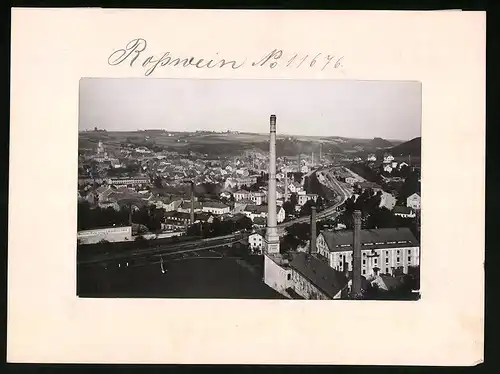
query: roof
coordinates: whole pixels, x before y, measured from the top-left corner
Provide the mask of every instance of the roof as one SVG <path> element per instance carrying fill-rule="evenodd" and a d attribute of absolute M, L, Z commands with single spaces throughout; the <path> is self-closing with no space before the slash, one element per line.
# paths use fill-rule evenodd
<path fill-rule="evenodd" d="M 398 247 L 418 246 L 418 241 L 409 229 L 410 228 L 393 228 L 367 229 L 361 230 L 361 242 L 363 249 L 376 249 Z M 320 233 L 324 238 L 331 252 L 339 252 L 352 250 L 353 240 L 353 230 L 337 231 L 324 230 Z"/>
<path fill-rule="evenodd" d="M 189 210 L 191 207 L 191 202 L 189 201 L 184 201 L 179 208 L 180 209 Z M 194 204 L 194 209 L 200 209 L 202 208 L 202 204 L 199 202 L 195 201 Z"/>
<path fill-rule="evenodd" d="M 388 290 L 395 289 L 399 288 L 402 284 L 402 282 L 400 278 L 387 275 L 383 274 L 380 274 L 379 276 L 387 288 Z"/>
<path fill-rule="evenodd" d="M 203 203 L 203 207 L 216 208 L 221 208 L 219 209 L 228 208 L 228 206 L 220 202 L 216 202 L 212 201 L 213 202 L 208 201 L 210 202 L 205 202 Z"/>
<path fill-rule="evenodd" d="M 314 256 L 304 252 L 300 252 L 295 255 L 290 265 L 290 266 L 330 298 L 333 298 L 336 294 L 347 286 L 348 280 L 343 273 L 335 270 L 327 264 L 320 260 Z"/>
<path fill-rule="evenodd" d="M 253 219 L 253 223 L 263 225 L 265 225 L 267 222 L 266 218 L 262 217 L 256 217 Z"/>
<path fill-rule="evenodd" d="M 250 192 L 245 190 L 239 190 L 235 192 L 233 193 L 235 194 L 250 194 Z"/>

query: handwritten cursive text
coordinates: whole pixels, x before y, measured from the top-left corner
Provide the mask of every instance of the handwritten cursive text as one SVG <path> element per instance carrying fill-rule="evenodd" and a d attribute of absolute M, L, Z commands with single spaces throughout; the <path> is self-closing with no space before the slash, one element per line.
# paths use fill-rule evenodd
<path fill-rule="evenodd" d="M 168 52 L 156 55 L 151 55 L 145 52 L 148 46 L 146 39 L 141 38 L 137 38 L 128 42 L 124 48 L 117 49 L 108 56 L 108 64 L 112 66 L 123 65 L 127 63 L 132 67 L 139 65 L 143 68 L 145 76 L 150 76 L 157 68 L 166 66 L 173 67 L 181 67 L 185 68 L 192 67 L 200 69 L 206 68 L 210 69 L 227 67 L 236 70 L 245 66 L 247 59 L 239 60 L 227 60 L 221 57 L 216 53 L 217 58 L 207 59 L 193 56 L 185 57 L 177 57 Z M 250 63 L 252 67 L 267 67 L 273 69 L 279 66 L 286 68 L 297 68 L 304 67 L 315 68 L 319 67 L 321 71 L 330 66 L 336 69 L 343 67 L 343 56 L 336 56 L 329 54 L 319 53 L 312 55 L 307 54 L 301 55 L 297 53 L 286 53 L 280 49 L 275 49 Z"/>

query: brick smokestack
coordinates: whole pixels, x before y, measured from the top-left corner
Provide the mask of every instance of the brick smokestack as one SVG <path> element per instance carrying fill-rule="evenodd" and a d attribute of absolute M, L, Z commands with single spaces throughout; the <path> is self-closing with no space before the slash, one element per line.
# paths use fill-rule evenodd
<path fill-rule="evenodd" d="M 317 253 L 316 242 L 317 235 L 316 230 L 316 206 L 313 205 L 311 208 L 311 222 L 310 220 L 311 228 L 311 234 L 310 247 L 309 252 L 312 253 Z"/>
<path fill-rule="evenodd" d="M 355 210 L 353 214 L 354 223 L 353 240 L 353 269 L 352 292 L 355 296 L 356 295 L 360 294 L 361 290 L 361 213 L 359 210 Z"/>
<path fill-rule="evenodd" d="M 195 220 L 194 217 L 194 183 L 192 180 L 190 183 L 191 188 L 190 193 L 190 224 L 193 225 Z"/>

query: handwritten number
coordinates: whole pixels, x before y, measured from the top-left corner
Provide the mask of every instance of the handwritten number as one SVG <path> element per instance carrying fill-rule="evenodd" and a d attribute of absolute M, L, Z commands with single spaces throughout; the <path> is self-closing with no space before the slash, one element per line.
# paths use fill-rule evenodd
<path fill-rule="evenodd" d="M 313 67 L 315 65 L 316 61 L 317 58 L 319 58 L 317 57 L 321 55 L 321 53 L 318 53 L 313 59 L 310 64 L 310 67 Z"/>
<path fill-rule="evenodd" d="M 303 62 L 307 59 L 308 55 L 306 55 L 297 66 L 297 68 L 300 67 Z"/>
<path fill-rule="evenodd" d="M 297 56 L 297 54 L 294 54 L 294 55 L 288 62 L 286 66 L 287 67 L 294 61 Z"/>
<path fill-rule="evenodd" d="M 343 56 L 339 58 L 336 62 L 334 66 L 336 68 L 342 67 L 341 60 L 342 62 L 343 57 Z"/>

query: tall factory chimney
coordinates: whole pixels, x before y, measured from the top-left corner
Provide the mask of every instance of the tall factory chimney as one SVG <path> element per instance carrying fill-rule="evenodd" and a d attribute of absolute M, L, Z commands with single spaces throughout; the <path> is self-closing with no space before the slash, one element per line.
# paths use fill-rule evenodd
<path fill-rule="evenodd" d="M 193 225 L 195 220 L 194 215 L 194 183 L 192 180 L 190 183 L 191 188 L 190 195 L 190 224 Z"/>
<path fill-rule="evenodd" d="M 288 201 L 288 171 L 286 167 L 285 168 L 285 174 L 284 191 L 284 202 Z"/>
<path fill-rule="evenodd" d="M 129 226 L 132 226 L 132 204 L 130 204 L 129 209 Z"/>
<path fill-rule="evenodd" d="M 300 174 L 301 170 L 301 155 L 299 152 L 298 159 L 298 171 Z"/>
<path fill-rule="evenodd" d="M 312 152 L 311 157 L 311 165 L 314 165 L 314 152 Z"/>
<path fill-rule="evenodd" d="M 276 198 L 276 115 L 271 115 L 270 120 L 270 140 L 269 163 L 268 199 L 267 205 L 268 204 L 267 226 L 265 242 L 266 253 L 279 253 L 279 236 L 277 230 Z"/>
<path fill-rule="evenodd" d="M 353 214 L 354 223 L 353 240 L 353 268 L 352 291 L 353 295 L 359 295 L 361 291 L 361 213 L 359 210 L 355 210 Z"/>
<path fill-rule="evenodd" d="M 316 230 L 316 207 L 314 204 L 311 208 L 311 218 L 310 222 L 311 226 L 311 237 L 310 244 L 309 253 L 317 253 L 316 242 L 317 235 Z"/>

